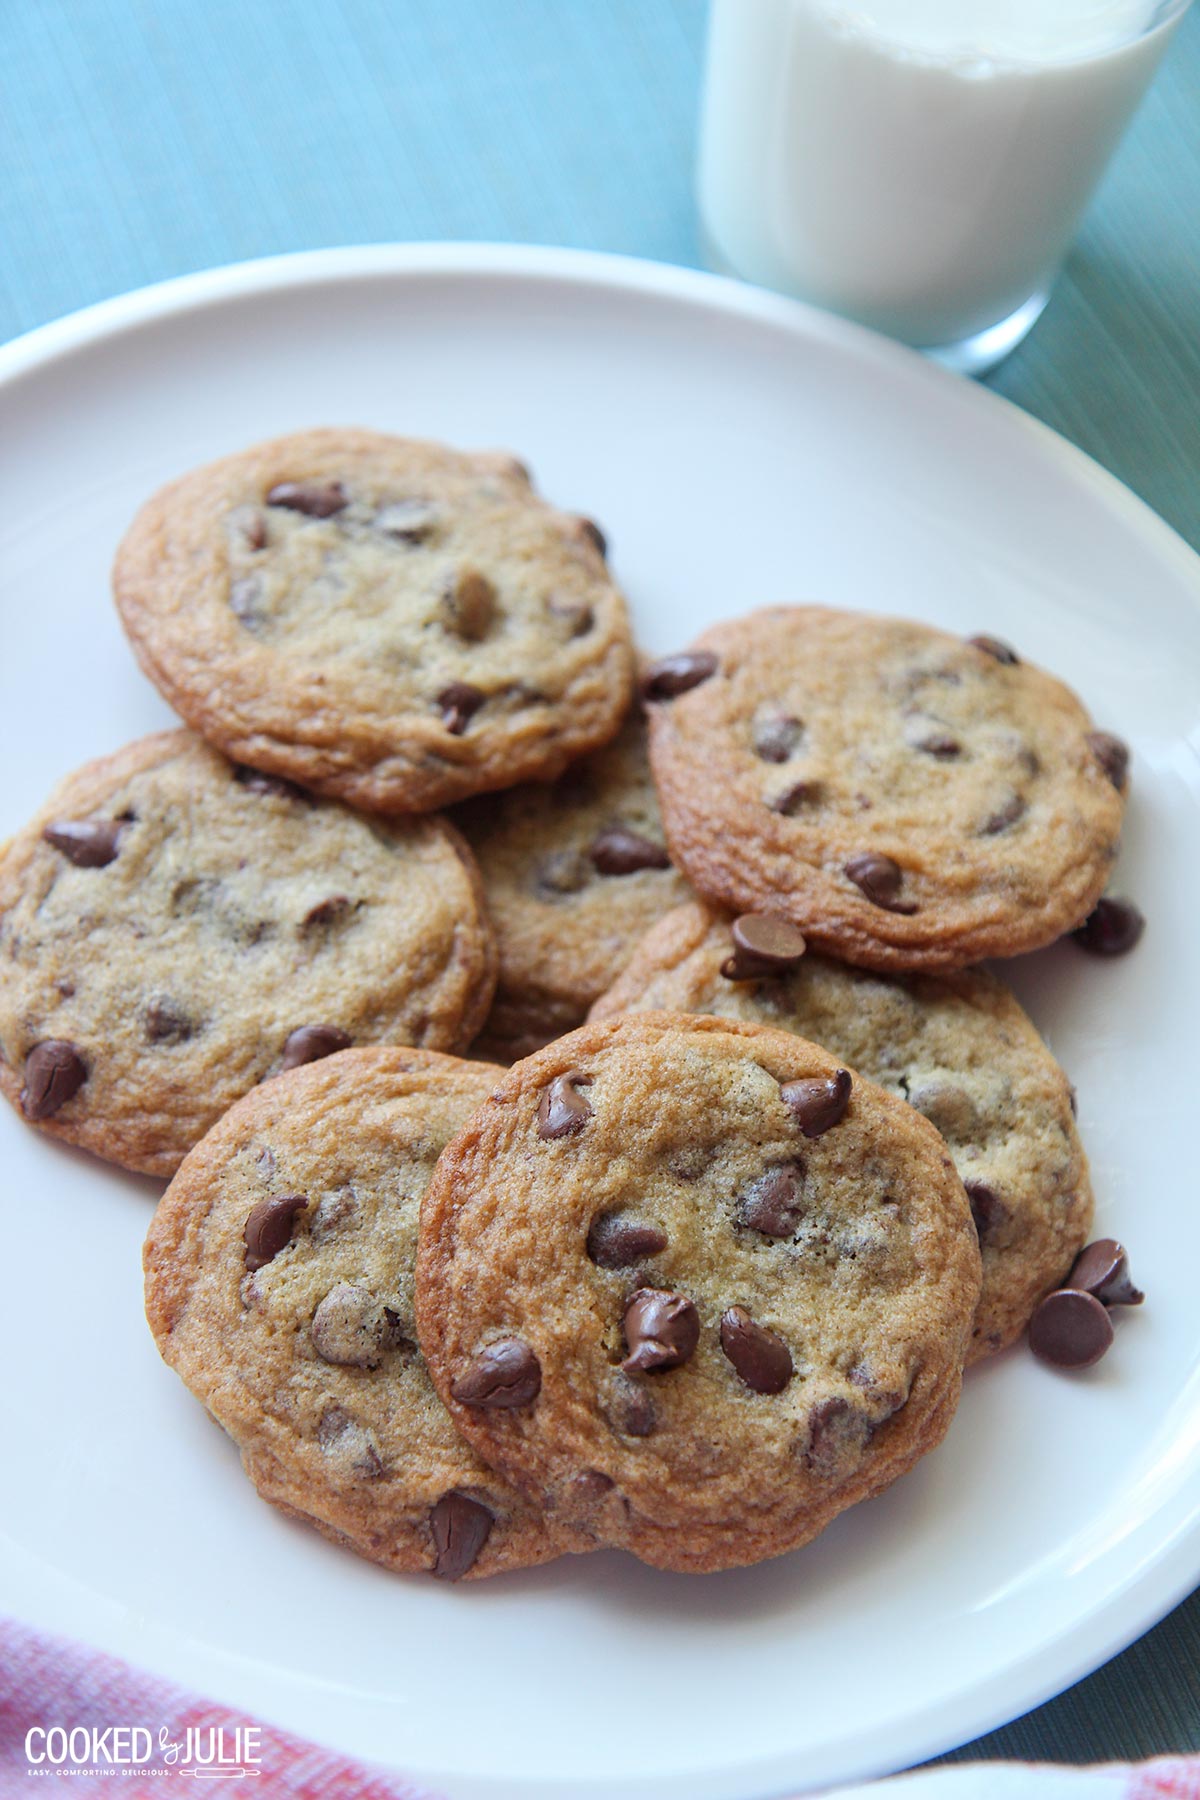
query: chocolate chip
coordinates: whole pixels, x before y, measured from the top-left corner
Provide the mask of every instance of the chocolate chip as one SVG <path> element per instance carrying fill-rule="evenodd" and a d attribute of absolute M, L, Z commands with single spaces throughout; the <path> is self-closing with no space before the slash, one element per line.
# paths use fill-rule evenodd
<path fill-rule="evenodd" d="M 470 1405 L 490 1409 L 523 1407 L 536 1399 L 541 1387 L 541 1365 L 534 1351 L 520 1339 L 514 1337 L 493 1341 L 476 1354 L 466 1372 L 450 1385 L 453 1398 Z"/>
<path fill-rule="evenodd" d="M 308 1196 L 301 1194 L 263 1199 L 253 1207 L 246 1219 L 243 1232 L 245 1269 L 252 1272 L 268 1264 L 290 1242 L 295 1216 L 308 1205 Z"/>
<path fill-rule="evenodd" d="M 1047 1363 L 1064 1368 L 1083 1368 L 1091 1366 L 1103 1356 L 1113 1341 L 1113 1326 L 1104 1305 L 1091 1293 L 1065 1288 L 1053 1292 L 1042 1301 L 1033 1314 L 1029 1327 L 1029 1345 L 1034 1354 Z"/>
<path fill-rule="evenodd" d="M 612 1495 L 616 1485 L 613 1479 L 601 1471 L 593 1468 L 562 1476 L 554 1485 L 550 1493 L 543 1496 L 543 1503 L 548 1511 L 568 1520 L 578 1529 L 592 1536 L 597 1536 L 597 1512 L 608 1496 Z"/>
<path fill-rule="evenodd" d="M 229 605 L 234 614 L 243 624 L 251 625 L 260 618 L 260 605 L 263 595 L 262 583 L 257 575 L 237 579 L 231 583 L 229 594 Z"/>
<path fill-rule="evenodd" d="M 577 527 L 580 535 L 595 548 L 602 558 L 606 558 L 608 553 L 608 544 L 606 536 L 597 524 L 589 518 L 582 516 L 577 520 Z"/>
<path fill-rule="evenodd" d="M 875 852 L 864 852 L 851 859 L 844 867 L 844 873 L 862 892 L 867 899 L 882 909 L 901 914 L 912 914 L 918 910 L 915 902 L 901 900 L 899 896 L 904 874 L 899 865 L 889 856 Z"/>
<path fill-rule="evenodd" d="M 985 1246 L 995 1234 L 1011 1217 L 1010 1209 L 991 1186 L 980 1180 L 968 1180 L 964 1183 L 980 1245 Z"/>
<path fill-rule="evenodd" d="M 349 503 L 348 497 L 340 481 L 325 482 L 285 482 L 275 485 L 266 496 L 267 505 L 285 508 L 313 518 L 323 519 L 339 514 Z"/>
<path fill-rule="evenodd" d="M 226 524 L 236 548 L 256 552 L 265 548 L 268 541 L 268 528 L 266 516 L 258 506 L 244 505 L 233 510 L 227 517 Z"/>
<path fill-rule="evenodd" d="M 591 1260 L 600 1267 L 610 1269 L 629 1267 L 664 1250 L 669 1242 L 666 1234 L 654 1226 L 639 1222 L 625 1213 L 614 1211 L 599 1215 L 593 1220 L 587 1236 L 587 1253 Z"/>
<path fill-rule="evenodd" d="M 643 677 L 640 690 L 644 700 L 651 702 L 665 701 L 682 694 L 706 681 L 718 670 L 718 658 L 708 650 L 675 654 L 652 664 Z"/>
<path fill-rule="evenodd" d="M 1129 1274 L 1127 1253 L 1120 1243 L 1111 1239 L 1100 1239 L 1087 1246 L 1076 1259 L 1065 1284 L 1067 1288 L 1089 1293 L 1107 1306 L 1122 1304 L 1141 1305 L 1146 1296 L 1132 1281 Z"/>
<path fill-rule="evenodd" d="M 804 806 L 816 803 L 821 795 L 821 783 L 815 780 L 805 779 L 793 784 L 769 801 L 769 809 L 785 817 L 795 816 Z"/>
<path fill-rule="evenodd" d="M 569 851 L 557 851 L 549 854 L 538 863 L 535 874 L 537 886 L 548 893 L 565 894 L 579 892 L 589 881 L 588 863 L 580 853 Z"/>
<path fill-rule="evenodd" d="M 556 1077 L 541 1091 L 537 1115 L 537 1131 L 540 1138 L 549 1141 L 580 1132 L 593 1113 L 589 1101 L 577 1091 L 577 1085 L 586 1085 L 590 1078 L 584 1076 L 577 1070 L 573 1069 Z"/>
<path fill-rule="evenodd" d="M 591 1508 L 615 1487 L 614 1479 L 600 1470 L 588 1469 L 568 1478 L 566 1499 L 569 1506 Z"/>
<path fill-rule="evenodd" d="M 339 1281 L 325 1296 L 317 1307 L 312 1319 L 311 1334 L 314 1347 L 321 1358 L 331 1364 L 369 1369 L 377 1367 L 386 1349 L 395 1347 L 399 1337 L 397 1315 L 384 1308 L 372 1291 L 354 1283 Z"/>
<path fill-rule="evenodd" d="M 442 713 L 442 721 L 447 731 L 454 735 L 463 735 L 471 719 L 483 704 L 486 697 L 481 690 L 467 683 L 453 682 L 438 694 L 437 703 Z"/>
<path fill-rule="evenodd" d="M 176 1044 L 188 1041 L 194 1034 L 195 1027 L 192 1020 L 181 1006 L 168 997 L 156 996 L 149 1001 L 143 1011 L 143 1027 L 147 1042 Z"/>
<path fill-rule="evenodd" d="M 283 777 L 267 774 L 244 765 L 236 765 L 233 774 L 234 780 L 249 792 L 260 796 L 291 800 L 306 798 L 302 790 Z"/>
<path fill-rule="evenodd" d="M 366 1479 L 376 1479 L 384 1473 L 384 1464 L 373 1435 L 344 1408 L 336 1404 L 325 1407 L 317 1428 L 317 1439 L 322 1448 L 340 1455 L 348 1460 L 354 1473 Z"/>
<path fill-rule="evenodd" d="M 967 640 L 969 645 L 981 651 L 1001 664 L 1007 666 L 1017 666 L 1020 660 L 1016 653 L 1004 642 L 994 637 L 986 635 L 976 635 Z"/>
<path fill-rule="evenodd" d="M 620 1365 L 626 1373 L 645 1373 L 669 1370 L 686 1363 L 694 1353 L 699 1340 L 699 1318 L 694 1302 L 678 1293 L 650 1288 L 642 1288 L 635 1291 L 626 1304 L 623 1321 L 629 1353 Z"/>
<path fill-rule="evenodd" d="M 435 1551 L 434 1576 L 446 1580 L 458 1580 L 474 1566 L 494 1525 L 494 1517 L 485 1505 L 458 1491 L 452 1490 L 440 1498 L 430 1510 L 429 1521 Z"/>
<path fill-rule="evenodd" d="M 280 1067 L 283 1072 L 321 1059 L 349 1047 L 352 1042 L 350 1035 L 340 1028 L 332 1025 L 316 1024 L 296 1028 L 288 1036 L 284 1043 Z"/>
<path fill-rule="evenodd" d="M 837 1464 L 839 1444 L 847 1434 L 847 1425 L 852 1422 L 853 1410 L 848 1400 L 839 1396 L 832 1396 L 814 1406 L 808 1415 L 808 1437 L 803 1459 L 805 1466 L 820 1474 L 832 1473 Z"/>
<path fill-rule="evenodd" d="M 1028 810 L 1028 803 L 1023 796 L 1013 792 L 1005 800 L 984 822 L 980 829 L 982 835 L 997 835 L 1007 829 L 1022 818 Z"/>
<path fill-rule="evenodd" d="M 1072 932 L 1073 939 L 1090 954 L 1107 957 L 1125 954 L 1135 946 L 1143 934 L 1146 919 L 1131 901 L 1113 897 L 1104 897 L 1099 900 L 1095 908 L 1083 924 Z"/>
<path fill-rule="evenodd" d="M 347 895 L 333 895 L 311 907 L 301 920 L 301 930 L 320 931 L 328 928 L 344 920 L 351 913 L 357 910 L 360 903 L 352 901 Z"/>
<path fill-rule="evenodd" d="M 1086 741 L 1104 772 L 1118 791 L 1123 791 L 1127 782 L 1130 753 L 1128 746 L 1121 739 L 1110 733 L 1098 731 L 1088 734 Z"/>
<path fill-rule="evenodd" d="M 907 740 L 913 749 L 941 760 L 948 760 L 958 757 L 962 751 L 961 742 L 951 734 L 921 725 L 917 725 Z"/>
<path fill-rule="evenodd" d="M 720 1322 L 720 1339 L 723 1351 L 745 1385 L 757 1394 L 772 1395 L 781 1392 L 791 1379 L 794 1365 L 788 1346 L 778 1335 L 757 1323 L 745 1307 L 735 1306 L 723 1312 Z"/>
<path fill-rule="evenodd" d="M 599 873 L 610 876 L 621 876 L 649 869 L 665 869 L 671 867 L 669 855 L 664 847 L 621 825 L 613 825 L 600 832 L 592 843 L 589 853 L 592 863 Z"/>
<path fill-rule="evenodd" d="M 743 980 L 775 975 L 795 967 L 805 954 L 806 942 L 801 932 L 788 920 L 773 914 L 744 914 L 734 920 L 731 929 L 734 952 L 721 965 L 721 974 L 729 980 Z"/>
<path fill-rule="evenodd" d="M 606 1415 L 615 1430 L 626 1436 L 640 1438 L 652 1435 L 657 1426 L 657 1412 L 652 1398 L 643 1386 L 622 1374 L 617 1374 L 613 1398 L 607 1409 Z"/>
<path fill-rule="evenodd" d="M 495 618 L 497 594 L 494 584 L 477 569 L 468 568 L 459 572 L 451 581 L 444 596 L 443 613 L 450 628 L 467 641 L 476 642 L 485 637 Z"/>
<path fill-rule="evenodd" d="M 20 1104 L 25 1117 L 32 1121 L 39 1121 L 55 1114 L 76 1094 L 87 1078 L 88 1069 L 80 1050 L 70 1041 L 50 1039 L 40 1042 L 29 1051 L 24 1064 L 24 1085 L 20 1094 Z"/>
<path fill-rule="evenodd" d="M 373 520 L 374 528 L 385 535 L 411 545 L 418 544 L 431 535 L 439 520 L 439 510 L 431 503 L 418 499 L 408 499 L 392 502 L 379 510 Z"/>
<path fill-rule="evenodd" d="M 117 856 L 121 839 L 128 827 L 129 820 L 59 820 L 46 826 L 42 832 L 43 839 L 67 858 L 74 865 L 83 868 L 101 868 L 109 865 Z"/>
<path fill-rule="evenodd" d="M 781 1098 L 789 1109 L 803 1134 L 809 1139 L 818 1137 L 840 1122 L 848 1108 L 853 1080 L 849 1071 L 840 1068 L 834 1076 L 800 1079 L 780 1086 Z"/>
<path fill-rule="evenodd" d="M 753 731 L 753 743 L 755 752 L 761 760 L 773 763 L 782 763 L 790 757 L 803 736 L 803 726 L 801 721 L 789 715 L 778 714 L 756 720 Z"/>
<path fill-rule="evenodd" d="M 854 1385 L 862 1390 L 871 1407 L 873 1416 L 871 1430 L 876 1429 L 903 1406 L 907 1399 L 907 1393 L 884 1387 L 878 1377 L 869 1367 L 858 1361 L 848 1370 L 848 1378 Z"/>
<path fill-rule="evenodd" d="M 399 1349 L 410 1351 L 416 1350 L 415 1325 L 407 1327 L 399 1312 L 385 1305 L 382 1310 L 382 1325 L 380 1329 L 380 1339 L 382 1348 L 386 1350 Z"/>
<path fill-rule="evenodd" d="M 329 1448 L 335 1444 L 354 1423 L 352 1417 L 346 1409 L 335 1403 L 325 1408 L 318 1423 L 316 1436 L 319 1444 L 324 1448 Z"/>
<path fill-rule="evenodd" d="M 594 622 L 594 612 L 592 607 L 583 601 L 552 595 L 547 603 L 550 614 L 565 623 L 572 638 L 582 636 L 592 629 Z"/>
<path fill-rule="evenodd" d="M 744 1190 L 737 1204 L 736 1216 L 738 1224 L 773 1238 L 788 1238 L 794 1234 L 804 1209 L 801 1197 L 801 1186 L 804 1175 L 804 1163 L 796 1161 L 767 1169 Z"/>

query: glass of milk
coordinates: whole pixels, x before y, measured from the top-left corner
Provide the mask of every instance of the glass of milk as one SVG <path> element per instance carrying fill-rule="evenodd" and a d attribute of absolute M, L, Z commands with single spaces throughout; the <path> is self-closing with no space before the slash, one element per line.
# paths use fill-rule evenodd
<path fill-rule="evenodd" d="M 963 372 L 978 373 L 1002 359 L 1037 319 L 1087 202 L 1150 80 L 1187 0 L 712 0 L 699 166 L 699 202 L 711 265 L 841 313 L 916 346 Z"/>

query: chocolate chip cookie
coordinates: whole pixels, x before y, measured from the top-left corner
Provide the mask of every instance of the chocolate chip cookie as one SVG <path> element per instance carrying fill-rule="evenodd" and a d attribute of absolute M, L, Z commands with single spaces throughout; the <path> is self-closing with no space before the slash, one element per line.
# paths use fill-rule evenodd
<path fill-rule="evenodd" d="M 575 764 L 553 784 L 528 784 L 466 805 L 456 817 L 479 863 L 499 950 L 499 978 L 493 1010 L 475 1052 L 507 1061 L 526 1055 L 582 1022 L 591 1003 L 610 985 L 647 929 L 668 910 L 691 896 L 689 886 L 670 864 L 647 758 L 644 716 L 635 709 L 612 745 Z"/>
<path fill-rule="evenodd" d="M 701 893 L 739 912 L 779 912 L 802 929 L 815 946 L 861 966 L 884 969 L 961 967 L 987 956 L 1016 954 L 1049 942 L 1089 917 L 1116 856 L 1129 753 L 1118 739 L 1097 730 L 1069 689 L 991 637 L 962 640 L 919 624 L 807 606 L 768 609 L 711 629 L 687 652 L 652 666 L 643 685 L 651 713 L 651 756 L 672 857 Z"/>
<path fill-rule="evenodd" d="M 0 852 L 0 1089 L 29 1122 L 111 1161 L 164 1177 L 230 1104 L 265 1078 L 356 1042 L 411 1042 L 446 1051 L 465 1047 L 486 1016 L 495 981 L 495 950 L 470 852 L 454 830 L 439 819 L 379 822 L 228 761 L 188 731 L 150 737 L 81 769 L 61 784 L 41 813 Z"/>
<path fill-rule="evenodd" d="M 787 1029 L 823 1045 L 861 1075 L 908 1101 L 932 1122 L 945 1139 L 970 1200 L 982 1250 L 983 1284 L 968 1360 L 973 1361 L 1017 1339 L 1043 1296 L 1060 1284 L 1086 1240 L 1093 1214 L 1087 1161 L 1074 1123 L 1072 1087 L 1013 994 L 984 970 L 932 975 L 886 976 L 849 968 L 786 940 L 787 923 L 754 917 L 735 921 L 697 904 L 676 909 L 651 930 L 618 980 L 592 1009 L 593 1020 L 648 1009 L 721 1016 Z"/>
<path fill-rule="evenodd" d="M 427 1569 L 442 1577 L 481 1576 L 546 1560 L 564 1547 L 534 1509 L 474 1457 L 437 1399 L 415 1338 L 413 1277 L 420 1203 L 438 1155 L 494 1085 L 495 1068 L 419 1051 L 377 1047 L 348 1051 L 270 1082 L 238 1103 L 190 1154 L 159 1204 L 145 1245 L 146 1309 L 160 1352 L 236 1442 L 249 1478 L 264 1498 L 377 1563 L 398 1571 Z"/>
<path fill-rule="evenodd" d="M 418 1330 L 434 1381 L 459 1427 L 486 1460 L 543 1502 L 551 1516 L 665 1568 L 702 1571 L 752 1562 L 807 1542 L 847 1506 L 882 1489 L 943 1437 L 956 1404 L 980 1283 L 979 1253 L 966 1196 L 940 1137 L 919 1114 L 793 1034 L 738 1022 L 649 1013 L 586 1026 L 510 1069 L 440 1160 L 423 1207 L 417 1283 Z"/>
<path fill-rule="evenodd" d="M 114 572 L 116 604 L 144 671 L 187 722 L 232 757 L 366 809 L 389 813 L 429 810 L 474 793 L 556 775 L 572 759 L 612 738 L 629 701 L 634 662 L 623 600 L 608 576 L 603 535 L 591 521 L 557 511 L 534 494 L 524 467 L 508 455 L 471 454 L 360 430 L 316 430 L 268 442 L 187 475 L 147 502 L 118 550 Z"/>

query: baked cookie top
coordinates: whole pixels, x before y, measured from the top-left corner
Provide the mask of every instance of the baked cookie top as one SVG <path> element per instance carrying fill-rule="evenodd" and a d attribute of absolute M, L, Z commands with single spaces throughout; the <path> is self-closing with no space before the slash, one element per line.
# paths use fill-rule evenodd
<path fill-rule="evenodd" d="M 630 700 L 633 660 L 624 602 L 608 576 L 602 535 L 588 520 L 558 512 L 534 494 L 523 466 L 505 454 L 470 454 L 362 430 L 324 429 L 282 437 L 202 468 L 163 489 L 142 508 L 117 553 L 113 579 L 117 607 L 144 671 L 187 722 L 234 758 L 372 811 L 425 811 L 474 793 L 556 775 L 570 759 L 611 738 Z"/>
<path fill-rule="evenodd" d="M 553 784 L 530 784 L 465 805 L 456 818 L 478 862 L 500 953 L 496 1000 L 477 1050 L 509 1061 L 527 1054 L 582 1022 L 590 1004 L 610 985 L 647 929 L 665 912 L 691 896 L 687 882 L 670 864 L 647 756 L 645 717 L 635 708 L 612 744 L 573 765 Z"/>
<path fill-rule="evenodd" d="M 593 1020 L 646 1009 L 705 1014 L 774 1026 L 819 1043 L 858 1073 L 918 1108 L 942 1133 L 966 1188 L 982 1249 L 983 1283 L 968 1360 L 973 1361 L 1012 1342 L 1023 1331 L 1040 1299 L 1061 1283 L 1090 1232 L 1093 1206 L 1087 1161 L 1075 1126 L 1072 1086 L 1011 991 L 983 970 L 890 976 L 858 970 L 811 952 L 773 968 L 753 966 L 742 973 L 728 917 L 694 903 L 675 910 L 650 931 L 617 981 L 592 1009 Z"/>
<path fill-rule="evenodd" d="M 1087 917 L 1105 885 L 1118 845 L 1128 753 L 1118 739 L 1093 730 L 1088 714 L 1068 688 L 991 638 L 964 641 L 920 624 L 808 606 L 771 608 L 712 628 L 685 654 L 654 666 L 648 676 L 652 762 L 673 858 L 703 894 L 739 912 L 782 912 L 817 946 L 858 965 L 879 968 L 955 968 L 991 955 L 1012 955 L 1049 942 Z"/>
<path fill-rule="evenodd" d="M 442 1156 L 423 1206 L 417 1288 L 418 1327 L 433 1379 L 461 1430 L 486 1458 L 563 1520 L 661 1567 L 699 1571 L 752 1562 L 808 1541 L 845 1507 L 881 1489 L 941 1439 L 955 1407 L 979 1286 L 979 1253 L 965 1195 L 940 1137 L 921 1116 L 792 1034 L 737 1022 L 649 1013 L 586 1026 L 511 1069 Z"/>
<path fill-rule="evenodd" d="M 486 1015 L 495 980 L 495 949 L 471 856 L 455 831 L 439 819 L 380 822 L 230 763 L 188 731 L 146 738 L 67 777 L 37 817 L 0 852 L 0 1089 L 31 1122 L 111 1161 L 164 1177 L 231 1103 L 270 1074 L 354 1043 L 398 1040 L 448 1051 L 465 1047 Z"/>
<path fill-rule="evenodd" d="M 495 1069 L 420 1051 L 378 1047 L 347 1051 L 280 1077 L 238 1102 L 190 1154 L 158 1205 L 145 1245 L 146 1310 L 161 1353 L 238 1445 L 248 1475 L 265 1498 L 392 1570 L 428 1569 L 444 1577 L 481 1576 L 546 1560 L 561 1547 L 537 1514 L 471 1453 L 437 1399 L 415 1338 L 413 1280 L 420 1203 L 438 1155 L 494 1085 Z"/>

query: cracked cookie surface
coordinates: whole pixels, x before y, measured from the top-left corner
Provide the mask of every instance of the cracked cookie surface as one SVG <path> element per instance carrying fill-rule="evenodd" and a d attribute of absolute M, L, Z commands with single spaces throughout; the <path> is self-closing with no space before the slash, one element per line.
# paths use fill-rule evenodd
<path fill-rule="evenodd" d="M 530 784 L 467 804 L 455 818 L 478 861 L 498 944 L 499 976 L 493 1009 L 476 1050 L 506 1062 L 528 1054 L 582 1022 L 589 1007 L 617 976 L 645 932 L 662 914 L 690 897 L 688 883 L 670 864 L 647 757 L 645 717 L 635 708 L 612 744 L 575 764 L 552 784 Z"/>
<path fill-rule="evenodd" d="M 844 1070 L 822 1050 L 785 1032 L 734 1022 L 651 1013 L 588 1025 L 514 1067 L 443 1155 L 423 1206 L 417 1285 L 418 1330 L 434 1380 L 458 1425 L 483 1456 L 545 1505 L 549 1515 L 661 1567 L 701 1571 L 751 1562 L 805 1543 L 847 1506 L 882 1489 L 942 1438 L 955 1408 L 979 1285 L 979 1253 L 965 1194 L 939 1136 L 909 1107 Z"/>
<path fill-rule="evenodd" d="M 608 576 L 602 535 L 589 520 L 557 511 L 534 493 L 523 465 L 505 454 L 472 454 L 366 431 L 324 429 L 273 440 L 195 471 L 156 494 L 142 509 L 118 550 L 112 579 L 118 610 L 144 671 L 187 722 L 232 757 L 374 812 L 421 811 L 527 779 L 545 779 L 615 734 L 631 693 L 633 658 L 624 602 Z"/>
<path fill-rule="evenodd" d="M 904 620 L 799 606 L 768 609 L 712 628 L 689 650 L 649 671 L 651 757 L 672 856 L 702 894 L 739 912 L 781 912 L 804 931 L 814 945 L 857 965 L 887 969 L 961 967 L 987 956 L 1017 954 L 1053 940 L 1090 915 L 1116 856 L 1129 754 L 1119 740 L 1097 730 L 1071 690 L 991 638 L 965 640 Z"/>
<path fill-rule="evenodd" d="M 375 1562 L 397 1571 L 429 1570 L 448 1579 L 484 1576 L 546 1560 L 567 1546 L 460 1438 L 434 1391 L 415 1338 L 413 1278 L 420 1204 L 438 1155 L 494 1085 L 495 1069 L 421 1051 L 377 1047 L 346 1052 L 283 1076 L 238 1103 L 194 1149 L 159 1203 L 144 1250 L 147 1316 L 162 1355 L 236 1442 L 248 1476 L 265 1499 Z"/>
<path fill-rule="evenodd" d="M 188 731 L 149 737 L 81 769 L 61 783 L 41 812 L 0 854 L 0 1091 L 40 1128 L 127 1167 L 166 1177 L 230 1103 L 267 1077 L 355 1042 L 411 1042 L 442 1051 L 464 1048 L 486 1015 L 495 981 L 495 951 L 472 858 L 456 832 L 439 819 L 375 821 L 229 762 Z"/>
<path fill-rule="evenodd" d="M 651 930 L 611 989 L 592 1009 L 592 1020 L 648 1009 L 712 1015 L 782 1028 L 819 1043 L 862 1075 L 917 1107 L 943 1134 L 968 1194 L 982 1247 L 983 1284 L 968 1361 L 990 1354 L 1018 1338 L 1040 1300 L 1061 1282 L 1088 1238 L 1094 1210 L 1087 1161 L 1075 1126 L 1071 1085 L 1012 993 L 986 971 L 888 976 L 858 970 L 809 951 L 791 966 L 738 979 L 725 974 L 733 948 L 728 917 L 695 904 L 676 909 Z"/>

